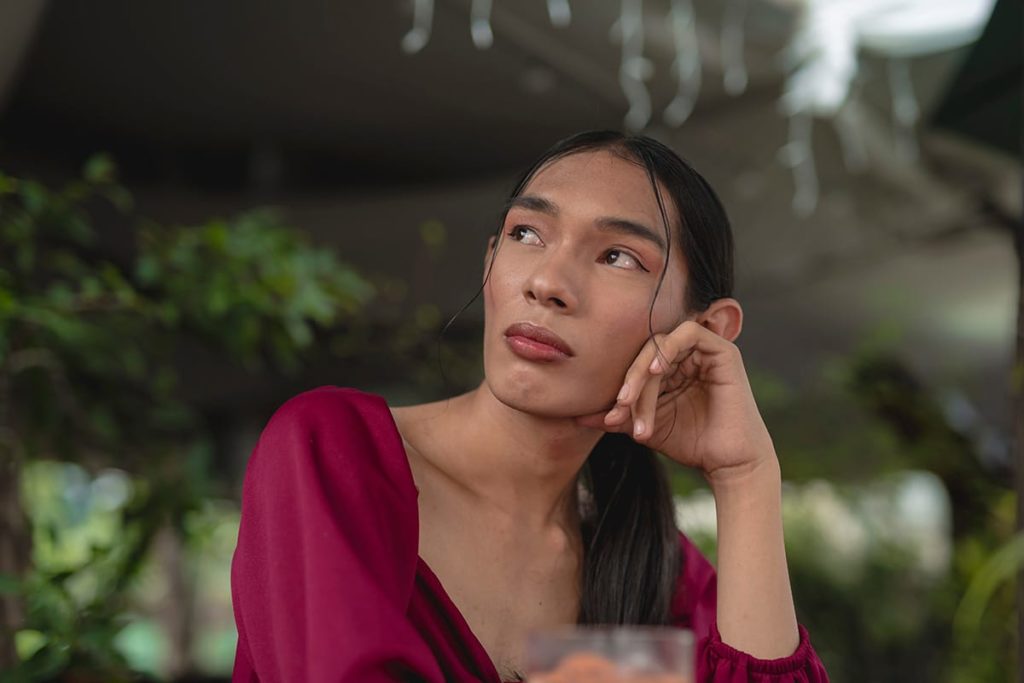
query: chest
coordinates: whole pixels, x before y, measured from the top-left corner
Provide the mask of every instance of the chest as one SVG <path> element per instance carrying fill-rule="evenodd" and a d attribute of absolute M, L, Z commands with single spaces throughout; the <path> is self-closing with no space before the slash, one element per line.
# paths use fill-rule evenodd
<path fill-rule="evenodd" d="M 427 513 L 420 518 L 420 555 L 433 571 L 504 680 L 514 680 L 514 673 L 525 674 L 525 639 L 531 631 L 576 623 L 580 605 L 580 568 L 577 554 L 567 548 L 561 551 L 528 540 L 510 543 L 499 535 L 488 535 L 485 525 L 472 520 L 461 524 L 443 523 Z"/>
<path fill-rule="evenodd" d="M 527 558 L 499 558 L 498 551 L 484 546 L 469 547 L 457 545 L 450 539 L 438 544 L 430 544 L 431 532 L 421 534 L 420 554 L 437 576 L 445 590 L 494 664 L 502 680 L 515 680 L 515 673 L 525 674 L 525 648 L 527 636 L 531 631 L 576 622 L 579 603 L 579 582 L 574 568 Z"/>

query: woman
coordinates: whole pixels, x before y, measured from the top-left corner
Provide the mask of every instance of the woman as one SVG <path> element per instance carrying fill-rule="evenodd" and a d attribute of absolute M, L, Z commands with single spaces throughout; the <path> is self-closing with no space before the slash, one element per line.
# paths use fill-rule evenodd
<path fill-rule="evenodd" d="M 560 624 L 669 624 L 694 629 L 698 642 L 698 681 L 827 681 L 827 676 L 794 612 L 783 545 L 780 469 L 771 440 L 755 404 L 737 347 L 743 311 L 732 297 L 732 237 L 725 211 L 704 179 L 664 145 L 650 139 L 596 131 L 560 141 L 527 171 L 513 192 L 484 259 L 484 380 L 474 391 L 437 403 L 390 409 L 379 397 L 330 386 L 307 392 L 286 403 L 268 422 L 247 468 L 239 542 L 233 565 L 233 593 L 239 636 L 234 681 L 506 681 L 520 678 L 526 632 Z M 703 470 L 717 501 L 719 575 L 675 527 L 669 488 L 652 448 L 677 462 Z"/>

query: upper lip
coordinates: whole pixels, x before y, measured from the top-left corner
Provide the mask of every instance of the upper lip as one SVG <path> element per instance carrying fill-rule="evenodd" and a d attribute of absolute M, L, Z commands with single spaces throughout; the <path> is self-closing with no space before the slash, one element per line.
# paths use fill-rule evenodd
<path fill-rule="evenodd" d="M 544 327 L 527 322 L 519 322 L 508 327 L 505 332 L 505 336 L 521 336 L 553 347 L 570 356 L 575 355 L 571 348 L 565 341 L 552 331 Z"/>

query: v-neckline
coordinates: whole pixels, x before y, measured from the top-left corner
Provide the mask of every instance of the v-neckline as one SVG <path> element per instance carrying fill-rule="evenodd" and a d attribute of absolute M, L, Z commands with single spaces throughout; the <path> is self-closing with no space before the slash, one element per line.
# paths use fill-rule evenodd
<path fill-rule="evenodd" d="M 417 561 L 423 575 L 429 583 L 455 623 L 456 627 L 466 634 L 468 647 L 473 650 L 474 660 L 486 665 L 487 669 L 483 672 L 492 683 L 515 683 L 503 681 L 488 653 L 445 588 L 437 575 L 418 552 L 419 526 L 419 511 L 418 506 L 419 490 L 416 486 L 404 439 L 398 427 L 390 407 L 384 399 L 385 410 L 389 418 L 392 429 L 403 454 L 405 467 L 403 469 L 408 478 L 408 482 L 415 492 L 417 501 L 416 514 Z"/>

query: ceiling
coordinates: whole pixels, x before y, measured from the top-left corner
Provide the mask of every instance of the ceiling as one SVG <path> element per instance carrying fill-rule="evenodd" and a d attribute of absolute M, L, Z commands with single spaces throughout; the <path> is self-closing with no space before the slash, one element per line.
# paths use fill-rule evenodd
<path fill-rule="evenodd" d="M 556 139 L 582 127 L 619 127 L 626 110 L 617 75 L 621 51 L 609 35 L 618 13 L 619 2 L 588 2 L 567 28 L 552 28 L 544 0 L 493 3 L 494 45 L 477 50 L 470 39 L 468 1 L 437 0 L 430 42 L 416 55 L 402 53 L 401 38 L 412 25 L 411 2 L 308 0 L 287 3 L 249 2 L 182 3 L 91 0 L 87 3 L 50 3 L 5 116 L 5 129 L 25 132 L 35 145 L 48 143 L 52 153 L 77 152 L 100 139 L 117 150 L 132 172 L 155 180 L 174 173 L 200 185 L 245 183 L 260 158 L 273 157 L 283 182 L 302 187 L 343 182 L 348 186 L 460 179 L 518 167 Z M 766 3 L 756 5 L 748 24 L 747 59 L 753 88 L 778 80 L 772 62 L 792 16 Z M 655 63 L 651 87 L 656 105 L 667 105 L 674 88 L 669 68 L 672 58 L 664 14 L 666 3 L 648 3 L 649 31 L 645 54 Z M 701 107 L 709 113 L 723 94 L 719 79 L 706 80 Z M 713 22 L 703 34 L 706 66 L 714 70 L 718 47 Z M 721 10 L 714 2 L 697 3 L 697 13 L 718 21 Z"/>
<path fill-rule="evenodd" d="M 7 165 L 56 176 L 72 174 L 89 151 L 112 150 L 144 214 L 166 221 L 196 221 L 256 204 L 280 204 L 294 223 L 366 270 L 404 274 L 414 264 L 420 224 L 439 219 L 447 228 L 449 248 L 423 281 L 418 296 L 452 312 L 473 289 L 484 238 L 515 172 L 558 138 L 584 128 L 620 127 L 627 108 L 617 77 L 621 49 L 609 36 L 621 3 L 614 1 L 572 2 L 576 14 L 568 29 L 551 27 L 543 0 L 494 0 L 494 46 L 479 51 L 469 38 L 469 0 L 437 0 L 431 40 L 417 55 L 402 53 L 400 41 L 412 23 L 411 2 L 306 0 L 284 3 L 227 1 L 192 3 L 93 0 L 47 3 L 0 118 L 0 153 Z M 988 194 L 1019 181 L 1019 163 L 982 161 L 971 167 L 922 129 L 924 164 L 910 164 L 893 153 L 883 63 L 865 59 L 863 99 L 872 165 L 859 175 L 847 170 L 836 134 L 827 124 L 815 127 L 814 147 L 822 195 L 815 213 L 801 218 L 792 212 L 793 180 L 777 158 L 788 131 L 776 105 L 782 82 L 778 57 L 796 18 L 786 2 L 749 2 L 744 48 L 750 87 L 738 98 L 723 92 L 720 41 L 722 4 L 708 0 L 695 2 L 704 70 L 702 92 L 692 118 L 676 131 L 655 120 L 649 132 L 672 144 L 710 179 L 730 210 L 738 241 L 739 297 L 746 307 L 745 354 L 796 379 L 806 379 L 828 356 L 854 348 L 877 329 L 896 321 L 904 330 L 900 349 L 923 375 L 962 386 L 996 423 L 1009 425 L 1008 399 L 1017 277 L 1009 233 L 995 228 L 980 208 Z M 650 86 L 656 114 L 673 97 L 672 52 L 663 2 L 648 2 L 646 55 L 655 66 Z M 942 93 L 964 53 L 952 51 L 912 63 L 915 90 L 925 114 Z M 972 168 L 967 181 L 942 168 Z M 12 0 L 13 6 L 44 5 L 38 0 Z"/>

